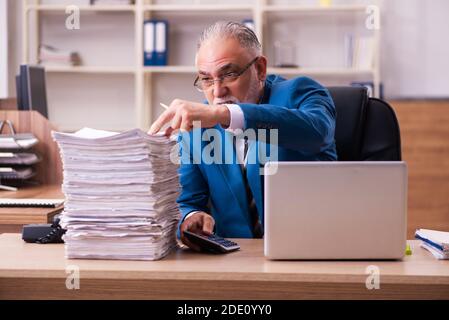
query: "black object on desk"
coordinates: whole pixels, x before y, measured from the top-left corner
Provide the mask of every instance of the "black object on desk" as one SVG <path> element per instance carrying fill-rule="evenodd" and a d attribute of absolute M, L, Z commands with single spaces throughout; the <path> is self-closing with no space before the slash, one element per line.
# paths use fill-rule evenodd
<path fill-rule="evenodd" d="M 30 243 L 37 243 L 41 244 L 54 243 L 63 243 L 62 235 L 67 231 L 61 227 L 59 223 L 60 221 L 60 216 L 58 213 L 53 219 L 53 224 L 34 224 L 24 225 L 22 233 L 22 238 L 25 242 Z"/>
<path fill-rule="evenodd" d="M 240 249 L 240 246 L 236 243 L 232 241 L 226 239 L 213 234 L 211 235 L 198 234 L 188 231 L 184 231 L 184 234 L 189 241 L 197 245 L 206 251 L 216 253 L 226 253 L 238 250 Z"/>

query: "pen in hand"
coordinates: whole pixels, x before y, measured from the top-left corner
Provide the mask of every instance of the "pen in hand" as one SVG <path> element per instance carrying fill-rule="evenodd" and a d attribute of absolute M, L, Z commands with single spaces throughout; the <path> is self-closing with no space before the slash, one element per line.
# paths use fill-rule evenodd
<path fill-rule="evenodd" d="M 165 129 L 165 134 L 166 136 L 170 136 L 174 130 L 169 126 L 169 127 Z M 166 110 L 170 109 L 168 108 L 170 107 L 163 103 L 160 103 L 160 107 L 161 106 Z"/>
<path fill-rule="evenodd" d="M 161 106 L 166 110 L 170 109 L 169 108 L 168 106 L 163 103 L 160 103 Z M 168 128 L 167 128 L 165 133 L 168 137 L 171 133 L 171 131 L 169 132 L 166 131 L 170 129 Z M 149 134 L 153 134 L 149 132 L 151 132 L 151 128 L 147 133 Z"/>

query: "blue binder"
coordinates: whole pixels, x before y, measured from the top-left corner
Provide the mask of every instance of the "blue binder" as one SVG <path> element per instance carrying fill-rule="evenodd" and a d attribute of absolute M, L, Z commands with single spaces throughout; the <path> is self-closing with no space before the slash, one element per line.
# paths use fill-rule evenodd
<path fill-rule="evenodd" d="M 168 55 L 168 22 L 165 20 L 146 20 L 144 23 L 144 66 L 162 66 L 167 65 Z"/>
<path fill-rule="evenodd" d="M 255 32 L 255 25 L 253 19 L 244 19 L 242 22 L 242 24 L 246 26 L 246 27 L 250 29 L 254 32 Z"/>

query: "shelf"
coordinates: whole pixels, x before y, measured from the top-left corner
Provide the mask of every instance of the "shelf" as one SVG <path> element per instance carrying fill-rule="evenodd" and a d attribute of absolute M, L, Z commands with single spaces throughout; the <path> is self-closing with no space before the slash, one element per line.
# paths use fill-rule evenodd
<path fill-rule="evenodd" d="M 198 93 L 185 85 L 189 77 L 194 78 L 198 70 L 189 57 L 193 55 L 194 45 L 204 25 L 220 19 L 240 20 L 251 18 L 255 23 L 257 34 L 263 42 L 263 49 L 266 51 L 269 38 L 295 31 L 287 25 L 302 19 L 308 23 L 316 17 L 323 17 L 324 23 L 334 15 L 348 20 L 343 21 L 345 28 L 361 23 L 368 6 L 365 2 L 361 4 L 322 7 L 309 2 L 310 6 L 295 4 L 288 5 L 278 4 L 274 1 L 236 1 L 222 0 L 198 5 L 199 1 L 190 5 L 183 1 L 158 1 L 136 0 L 134 5 L 82 5 L 76 6 L 84 13 L 100 20 L 93 25 L 101 37 L 107 30 L 99 26 L 106 22 L 108 28 L 122 25 L 116 23 L 116 15 L 132 17 L 134 21 L 127 21 L 127 34 L 134 39 L 134 43 L 116 48 L 123 51 L 121 55 L 117 55 L 118 59 L 102 60 L 100 55 L 93 55 L 91 65 L 75 66 L 45 66 L 54 87 L 59 86 L 58 80 L 83 82 L 88 77 L 111 80 L 112 92 L 122 84 L 126 84 L 126 99 L 130 100 L 134 95 L 132 114 L 125 124 L 121 113 L 110 112 L 110 130 L 123 130 L 127 125 L 143 128 L 148 128 L 159 109 L 154 107 L 161 101 L 173 99 L 179 96 L 198 99 Z M 22 22 L 23 44 L 23 62 L 35 61 L 38 57 L 37 46 L 32 46 L 31 35 L 40 41 L 41 27 L 50 28 L 52 32 L 44 35 L 49 39 L 61 41 L 60 47 L 70 47 L 61 42 L 72 40 L 66 39 L 59 33 L 58 26 L 51 21 L 44 26 L 41 19 L 35 19 L 34 14 L 44 13 L 49 16 L 64 15 L 68 5 L 58 4 L 39 4 L 43 1 L 23 1 L 22 10 L 26 17 Z M 170 56 L 173 65 L 163 66 L 143 66 L 143 21 L 151 17 L 156 18 L 163 17 L 173 23 L 171 48 L 176 54 Z M 380 82 L 380 74 L 377 63 L 372 70 L 357 70 L 353 69 L 320 67 L 302 68 L 268 68 L 268 74 L 278 74 L 288 78 L 299 76 L 316 77 L 325 81 L 346 83 L 360 79 L 372 81 L 378 89 Z M 84 33 L 74 37 L 73 47 L 83 48 L 83 44 L 87 42 L 86 54 L 100 53 L 105 50 L 91 39 L 89 31 L 86 40 L 81 39 Z M 78 122 L 83 123 L 83 118 L 72 119 L 61 111 L 53 120 L 58 123 L 58 117 L 67 130 L 76 129 Z M 63 95 L 55 94 L 52 101 L 53 106 L 73 105 L 65 101 Z M 121 110 L 123 102 L 117 102 L 112 94 L 109 109 Z M 93 114 L 91 123 L 103 125 L 103 118 Z M 116 37 L 115 32 L 107 32 L 106 42 Z M 342 59 L 334 61 L 326 61 L 326 65 L 337 65 Z M 97 104 L 97 96 L 93 95 L 92 106 Z M 278 22 L 287 26 L 279 31 Z M 134 56 L 129 53 L 123 50 L 134 50 Z M 375 60 L 378 61 L 378 52 L 376 47 Z M 320 65 L 319 62 L 310 62 L 311 65 Z M 120 33 L 122 39 L 127 35 Z M 102 100 L 98 100 L 102 109 Z M 302 60 L 307 66 L 307 59 Z M 134 35 L 130 30 L 134 27 Z"/>
<path fill-rule="evenodd" d="M 44 66 L 46 71 L 50 73 L 100 73 L 123 74 L 132 74 L 136 72 L 136 68 L 132 67 L 118 67 L 96 66 Z M 142 66 L 143 73 L 169 73 L 184 74 L 182 73 L 191 74 L 196 73 L 196 67 L 192 66 Z"/>
<path fill-rule="evenodd" d="M 144 66 L 143 69 L 145 73 L 183 73 L 192 74 L 197 72 L 197 70 L 195 66 Z"/>
<path fill-rule="evenodd" d="M 362 76 L 371 75 L 375 72 L 372 70 L 363 70 L 344 68 L 282 68 L 268 67 L 268 74 L 293 75 L 321 76 Z"/>
<path fill-rule="evenodd" d="M 110 67 L 88 66 L 44 66 L 46 71 L 50 73 L 100 73 L 123 74 L 132 74 L 135 72 L 135 68 L 131 67 Z"/>
<path fill-rule="evenodd" d="M 131 11 L 129 12 L 135 11 L 136 6 L 132 5 L 84 5 L 82 6 L 76 6 L 82 11 L 112 11 L 116 12 L 127 11 Z M 43 5 L 30 5 L 26 6 L 26 10 L 47 11 L 65 11 L 69 5 L 47 5 L 41 4 Z"/>
<path fill-rule="evenodd" d="M 370 75 L 373 73 L 373 70 L 362 70 L 343 68 L 281 68 L 269 67 L 267 71 L 270 74 L 295 75 L 313 75 L 324 76 L 322 75 L 331 76 L 347 76 Z M 143 68 L 145 73 L 196 73 L 197 71 L 196 66 L 145 66 Z"/>
<path fill-rule="evenodd" d="M 145 5 L 143 7 L 145 11 L 161 11 L 184 12 L 193 13 L 197 12 L 224 11 L 252 11 L 254 6 L 246 5 Z"/>
<path fill-rule="evenodd" d="M 267 71 L 270 74 L 293 75 L 327 76 L 358 76 L 371 75 L 375 72 L 372 70 L 362 70 L 342 68 L 283 68 L 269 67 Z M 75 66 L 71 67 L 61 66 L 45 66 L 46 71 L 52 73 L 99 73 L 132 74 L 136 72 L 136 68 L 130 67 L 110 67 L 88 66 Z M 142 66 L 143 73 L 158 73 L 181 74 L 194 74 L 198 71 L 195 66 Z"/>
<path fill-rule="evenodd" d="M 196 12 L 225 11 L 253 11 L 256 7 L 249 5 L 213 5 L 162 5 L 146 5 L 142 6 L 144 11 L 160 11 L 187 12 L 192 13 Z M 316 6 L 292 5 L 269 5 L 261 7 L 262 12 L 327 12 L 331 13 L 340 12 L 365 12 L 367 7 L 364 5 L 344 5 L 324 7 Z M 140 8 L 134 5 L 82 5 L 77 7 L 82 11 L 134 11 Z M 51 11 L 65 11 L 69 5 L 48 5 L 43 4 L 39 5 L 30 5 L 26 6 L 26 10 Z"/>
<path fill-rule="evenodd" d="M 290 5 L 269 5 L 262 7 L 262 12 L 293 12 L 298 13 L 296 12 L 313 13 L 327 13 L 348 12 L 365 12 L 367 7 L 368 6 L 362 5 L 343 5 L 323 7 L 319 6 Z"/>

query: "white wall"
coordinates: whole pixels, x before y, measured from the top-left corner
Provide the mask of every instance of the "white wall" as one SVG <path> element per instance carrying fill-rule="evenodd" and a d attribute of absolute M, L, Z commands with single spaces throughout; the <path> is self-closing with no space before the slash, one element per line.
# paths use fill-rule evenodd
<path fill-rule="evenodd" d="M 8 76 L 9 75 L 8 70 L 8 38 L 7 9 L 7 0 L 0 0 L 0 98 L 4 98 L 8 97 L 8 85 L 9 81 Z"/>
<path fill-rule="evenodd" d="M 449 0 L 433 0 L 429 1 L 417 0 L 386 0 L 385 5 L 385 12 L 383 29 L 382 70 L 382 75 L 387 97 L 428 98 L 449 98 Z"/>
<path fill-rule="evenodd" d="M 15 76 L 19 71 L 19 67 L 21 60 L 21 21 L 22 23 L 21 14 L 21 1 L 13 0 L 2 0 L 8 2 L 7 14 L 8 12 L 8 69 L 9 97 L 16 97 L 15 84 Z"/>

